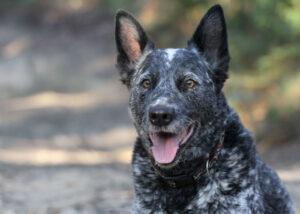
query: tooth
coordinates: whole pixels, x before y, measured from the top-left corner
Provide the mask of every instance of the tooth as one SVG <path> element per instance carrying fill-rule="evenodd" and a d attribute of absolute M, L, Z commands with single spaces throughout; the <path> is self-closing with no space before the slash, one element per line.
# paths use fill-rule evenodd
<path fill-rule="evenodd" d="M 156 137 L 155 133 L 152 133 L 150 134 L 153 139 L 154 139 L 155 141 Z"/>
<path fill-rule="evenodd" d="M 185 135 L 185 132 L 183 132 L 181 136 L 181 140 L 183 140 Z"/>
<path fill-rule="evenodd" d="M 187 131 L 184 131 L 183 136 L 185 137 L 187 135 Z"/>
<path fill-rule="evenodd" d="M 186 131 L 185 131 L 181 134 L 180 139 L 180 143 L 181 145 L 183 141 L 185 136 Z"/>

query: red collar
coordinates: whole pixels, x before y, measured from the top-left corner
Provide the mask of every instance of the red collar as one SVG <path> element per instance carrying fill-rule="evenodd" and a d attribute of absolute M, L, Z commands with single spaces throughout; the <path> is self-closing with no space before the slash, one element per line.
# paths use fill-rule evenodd
<path fill-rule="evenodd" d="M 209 175 L 209 171 L 213 166 L 216 162 L 218 156 L 223 146 L 223 138 L 222 136 L 219 140 L 217 145 L 215 149 L 211 152 L 209 156 L 205 161 L 201 162 L 200 166 L 190 175 L 183 174 L 183 175 L 172 176 L 168 176 L 163 173 L 157 166 L 155 162 L 152 157 L 148 154 L 148 157 L 154 169 L 160 176 L 165 183 L 170 186 L 170 187 L 175 188 L 188 185 L 194 183 L 198 181 L 200 177 L 207 173 Z"/>

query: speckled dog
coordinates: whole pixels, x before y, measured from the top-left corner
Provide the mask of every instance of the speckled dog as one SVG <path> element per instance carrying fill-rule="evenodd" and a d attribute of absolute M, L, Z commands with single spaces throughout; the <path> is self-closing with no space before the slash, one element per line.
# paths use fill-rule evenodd
<path fill-rule="evenodd" d="M 132 163 L 136 196 L 133 207 L 134 213 L 227 213 L 268 213 L 272 214 L 287 213 L 293 213 L 292 203 L 286 190 L 276 174 L 262 161 L 255 148 L 251 134 L 244 128 L 234 110 L 228 106 L 222 90 L 223 85 L 228 76 L 228 69 L 230 58 L 228 49 L 226 27 L 222 8 L 217 4 L 211 8 L 202 19 L 186 48 L 178 49 L 156 49 L 134 17 L 122 10 L 118 11 L 116 18 L 116 40 L 118 52 L 117 64 L 122 81 L 128 88 L 130 92 L 129 108 L 138 134 L 138 138 L 135 144 Z"/>

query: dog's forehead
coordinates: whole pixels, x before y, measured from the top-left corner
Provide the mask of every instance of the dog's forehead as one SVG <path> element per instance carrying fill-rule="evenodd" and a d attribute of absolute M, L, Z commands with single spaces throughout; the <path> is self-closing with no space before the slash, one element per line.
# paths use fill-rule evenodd
<path fill-rule="evenodd" d="M 178 64 L 179 64 L 186 61 L 187 60 L 196 62 L 200 60 L 199 55 L 195 52 L 189 49 L 183 48 L 169 48 L 167 49 L 158 49 L 154 51 L 153 52 L 153 59 L 156 60 L 163 61 L 164 64 L 168 64 L 170 66 L 175 63 Z"/>
<path fill-rule="evenodd" d="M 196 67 L 201 69 L 205 69 L 205 61 L 203 57 L 198 53 L 197 52 L 190 49 L 184 48 L 169 48 L 167 49 L 158 49 L 154 50 L 145 57 L 143 62 L 140 63 L 141 67 L 147 70 L 147 68 L 152 68 L 155 70 L 164 71 L 173 70 L 171 71 L 178 70 L 188 70 Z"/>
<path fill-rule="evenodd" d="M 180 79 L 187 77 L 193 78 L 200 83 L 203 82 L 211 83 L 212 79 L 208 65 L 203 56 L 196 50 L 191 49 L 187 48 L 169 48 L 167 49 L 156 49 L 150 52 L 146 53 L 141 59 L 136 68 L 136 71 L 134 77 L 134 82 L 139 82 L 146 77 L 152 76 L 152 78 L 157 79 L 162 79 L 168 82 L 172 80 Z"/>
<path fill-rule="evenodd" d="M 170 48 L 168 49 L 163 50 L 167 55 L 168 61 L 170 62 L 175 58 L 173 57 L 177 54 L 180 54 L 181 50 L 181 49 Z"/>

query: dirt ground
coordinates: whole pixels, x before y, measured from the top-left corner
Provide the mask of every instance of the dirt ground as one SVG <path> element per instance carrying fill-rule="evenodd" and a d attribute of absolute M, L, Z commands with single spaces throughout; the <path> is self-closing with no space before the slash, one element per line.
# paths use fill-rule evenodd
<path fill-rule="evenodd" d="M 130 213 L 133 195 L 130 164 L 131 154 L 135 133 L 127 112 L 127 90 L 120 84 L 114 65 L 115 54 L 114 49 L 112 16 L 107 20 L 98 22 L 83 30 L 76 25 L 49 23 L 28 23 L 20 17 L 13 18 L 7 15 L 0 18 L 0 214 L 73 214 Z M 300 146 L 298 140 L 283 146 L 261 151 L 265 160 L 277 171 L 287 187 L 293 199 L 296 211 L 300 213 Z"/>

